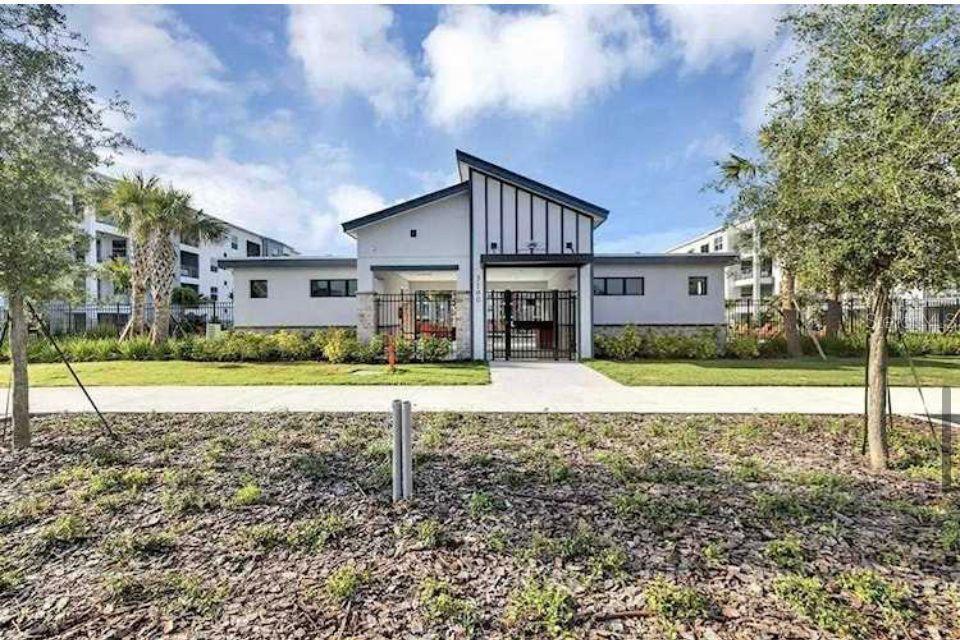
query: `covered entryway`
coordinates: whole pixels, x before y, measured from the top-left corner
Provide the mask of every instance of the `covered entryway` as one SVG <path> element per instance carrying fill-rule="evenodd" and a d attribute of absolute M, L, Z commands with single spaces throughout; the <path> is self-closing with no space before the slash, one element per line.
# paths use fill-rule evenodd
<path fill-rule="evenodd" d="M 487 360 L 575 360 L 577 356 L 577 292 L 568 290 L 504 290 L 488 290 L 486 302 Z"/>

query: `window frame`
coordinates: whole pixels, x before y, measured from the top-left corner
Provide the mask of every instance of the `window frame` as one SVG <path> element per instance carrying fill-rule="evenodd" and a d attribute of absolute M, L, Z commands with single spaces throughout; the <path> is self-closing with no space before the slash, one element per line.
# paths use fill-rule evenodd
<path fill-rule="evenodd" d="M 609 277 L 605 276 L 593 277 L 592 289 L 593 295 L 600 296 L 616 296 L 621 297 L 625 296 L 638 297 L 645 295 L 645 276 L 631 276 L 627 277 L 621 276 L 615 276 Z M 627 289 L 627 281 L 639 281 L 639 293 L 629 293 Z M 620 291 L 615 293 L 611 293 L 609 281 L 617 281 L 621 281 Z M 597 280 L 603 282 L 602 290 L 598 291 L 596 287 Z"/>
<path fill-rule="evenodd" d="M 268 279 L 251 279 L 249 282 L 249 295 L 250 299 L 268 299 L 269 295 Z M 262 284 L 263 288 L 263 295 L 255 295 L 255 287 Z"/>
<path fill-rule="evenodd" d="M 314 298 L 345 298 L 356 297 L 357 284 L 357 280 L 352 278 L 313 278 L 309 280 L 309 297 Z M 343 283 L 342 293 L 334 293 L 333 283 Z"/>
<path fill-rule="evenodd" d="M 692 297 L 697 296 L 695 297 L 707 296 L 709 291 L 709 281 L 708 276 L 701 276 L 688 276 L 688 296 Z M 702 289 L 698 286 L 702 281 Z"/>
<path fill-rule="evenodd" d="M 724 248 L 724 239 L 722 235 L 719 235 L 713 238 L 713 250 L 716 252 L 722 252 Z"/>

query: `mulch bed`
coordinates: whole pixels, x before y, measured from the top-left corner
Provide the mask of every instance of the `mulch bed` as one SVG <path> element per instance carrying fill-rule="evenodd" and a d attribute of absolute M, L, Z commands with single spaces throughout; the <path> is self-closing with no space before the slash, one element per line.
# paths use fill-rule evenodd
<path fill-rule="evenodd" d="M 386 414 L 271 414 L 131 415 L 111 417 L 123 443 L 109 443 L 88 416 L 49 416 L 35 419 L 35 447 L 19 456 L 0 449 L 0 638 L 361 638 L 534 637 L 663 638 L 960 637 L 960 507 L 938 490 L 936 451 L 924 423 L 899 419 L 894 428 L 892 470 L 869 474 L 859 453 L 859 423 L 851 417 L 423 414 L 416 417 L 416 500 L 396 506 L 390 503 L 389 419 Z"/>

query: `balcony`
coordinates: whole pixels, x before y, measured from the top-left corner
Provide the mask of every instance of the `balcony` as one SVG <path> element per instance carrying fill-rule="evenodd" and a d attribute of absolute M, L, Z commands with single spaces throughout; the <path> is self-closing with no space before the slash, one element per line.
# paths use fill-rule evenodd
<path fill-rule="evenodd" d="M 192 278 L 196 279 L 199 278 L 199 270 L 197 266 L 189 265 L 180 265 L 180 276 L 183 277 Z"/>

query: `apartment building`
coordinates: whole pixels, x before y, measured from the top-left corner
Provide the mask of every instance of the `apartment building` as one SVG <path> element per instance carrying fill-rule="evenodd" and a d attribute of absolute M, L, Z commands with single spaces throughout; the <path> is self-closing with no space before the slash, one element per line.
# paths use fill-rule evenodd
<path fill-rule="evenodd" d="M 668 254 L 691 254 L 734 253 L 737 257 L 736 261 L 724 269 L 724 296 L 726 300 L 751 299 L 765 299 L 779 294 L 782 274 L 779 264 L 761 251 L 760 261 L 755 260 L 755 241 L 752 223 L 748 221 L 737 225 L 727 225 L 713 229 L 668 249 Z"/>
<path fill-rule="evenodd" d="M 220 242 L 202 242 L 194 238 L 179 238 L 177 255 L 179 286 L 190 288 L 209 300 L 232 300 L 234 291 L 233 276 L 230 270 L 219 268 L 218 260 L 243 257 L 273 257 L 297 255 L 296 249 L 279 241 L 222 220 L 228 228 L 224 237 Z M 126 302 L 126 294 L 115 292 L 112 282 L 97 272 L 97 267 L 112 259 L 127 259 L 131 249 L 127 236 L 108 218 L 97 214 L 93 208 L 84 208 L 82 226 L 89 239 L 89 247 L 85 257 L 85 262 L 89 270 L 84 283 L 86 302 L 97 303 Z"/>

